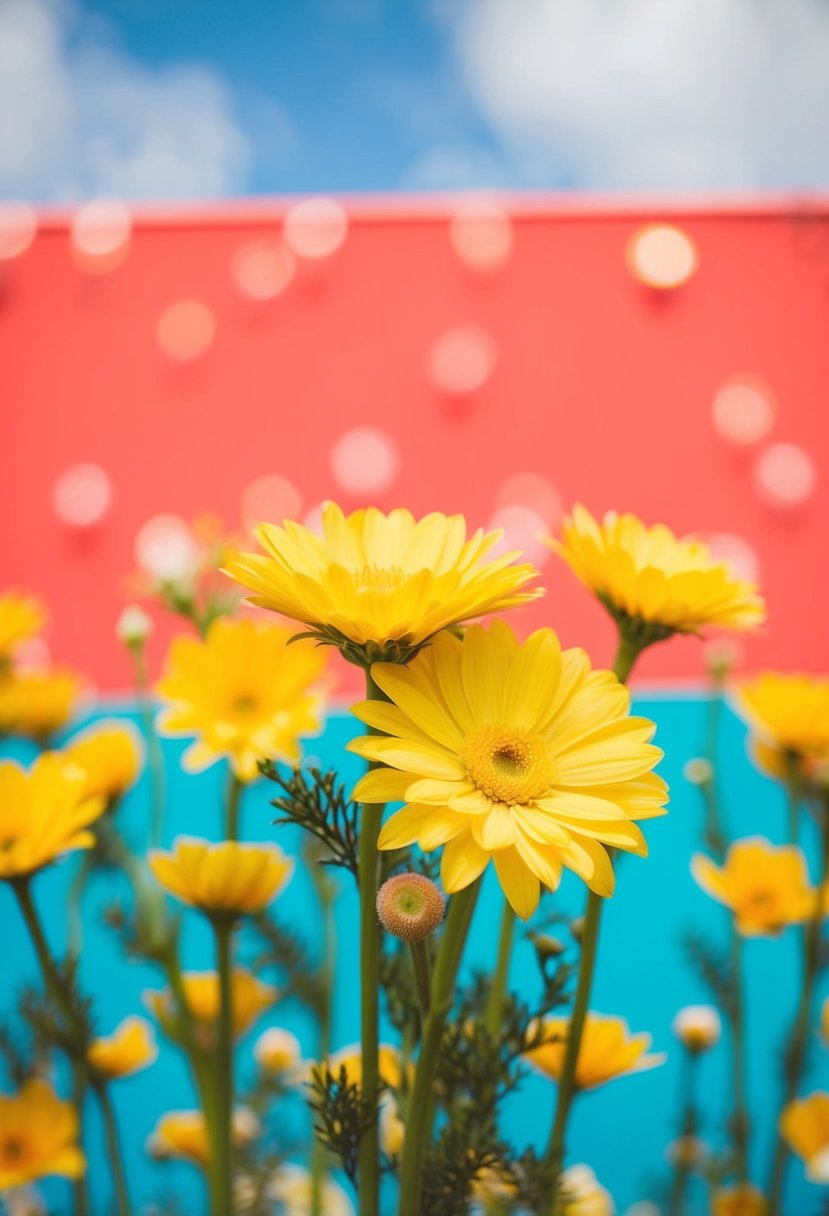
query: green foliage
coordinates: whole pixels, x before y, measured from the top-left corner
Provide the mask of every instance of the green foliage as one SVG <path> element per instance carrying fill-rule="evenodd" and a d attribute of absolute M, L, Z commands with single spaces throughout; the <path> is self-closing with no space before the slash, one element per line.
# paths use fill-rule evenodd
<path fill-rule="evenodd" d="M 364 1101 L 360 1086 L 349 1081 L 346 1068 L 342 1065 L 335 1075 L 328 1067 L 312 1069 L 310 1085 L 309 1104 L 314 1115 L 314 1129 L 319 1141 L 334 1154 L 350 1181 L 356 1185 L 359 1142 L 374 1120 L 373 1103 Z"/>
<path fill-rule="evenodd" d="M 711 994 L 715 1002 L 727 1016 L 733 1017 L 735 998 L 735 983 L 732 965 L 729 959 L 701 933 L 695 930 L 690 930 L 683 935 L 681 943 L 687 959 Z"/>
<path fill-rule="evenodd" d="M 356 880 L 358 867 L 358 806 L 346 796 L 344 783 L 340 782 L 335 771 L 323 773 L 316 768 L 295 768 L 284 774 L 274 762 L 269 760 L 261 763 L 260 768 L 264 776 L 275 783 L 282 793 L 271 801 L 271 805 L 282 815 L 273 821 L 276 825 L 297 824 L 319 839 L 326 851 L 320 859 L 321 864 L 341 866 L 350 871 Z"/>
<path fill-rule="evenodd" d="M 262 947 L 254 957 L 253 968 L 257 973 L 264 968 L 272 968 L 276 970 L 283 985 L 283 996 L 294 995 L 305 1005 L 319 1014 L 324 1002 L 324 993 L 320 975 L 312 960 L 306 943 L 299 933 L 280 924 L 273 915 L 264 912 L 251 919 L 251 926 L 261 939 Z"/>

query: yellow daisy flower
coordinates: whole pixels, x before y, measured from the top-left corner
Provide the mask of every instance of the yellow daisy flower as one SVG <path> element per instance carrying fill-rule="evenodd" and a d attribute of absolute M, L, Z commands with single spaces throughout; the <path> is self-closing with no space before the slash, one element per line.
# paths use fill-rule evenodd
<path fill-rule="evenodd" d="M 73 1179 L 82 1176 L 86 1167 L 85 1157 L 78 1144 L 79 1128 L 77 1115 L 71 1103 L 61 1101 L 47 1082 L 38 1077 L 26 1081 L 15 1095 L 0 1095 L 0 1193 L 15 1187 L 25 1186 L 51 1174 Z"/>
<path fill-rule="evenodd" d="M 730 1187 L 718 1188 L 713 1192 L 711 1200 L 711 1216 L 766 1216 L 768 1208 L 766 1200 L 758 1188 L 749 1183 L 740 1183 Z"/>
<path fill-rule="evenodd" d="M 729 908 L 734 915 L 737 931 L 746 936 L 773 936 L 779 934 L 789 925 L 803 922 L 811 916 L 815 907 L 816 892 L 810 885 L 806 860 L 801 850 L 793 846 L 775 846 L 760 836 L 735 842 L 729 849 L 724 866 L 720 867 L 705 855 L 697 854 L 692 858 L 691 867 L 694 878 L 706 893 Z"/>
<path fill-rule="evenodd" d="M 644 1033 L 631 1035 L 627 1024 L 623 1019 L 589 1012 L 586 1017 L 575 1074 L 575 1086 L 577 1090 L 592 1089 L 618 1077 L 656 1067 L 662 1064 L 667 1058 L 665 1054 L 647 1054 L 652 1042 L 651 1035 Z M 525 1053 L 526 1058 L 546 1076 L 557 1082 L 561 1076 L 564 1060 L 569 1023 L 567 1018 L 550 1018 L 543 1021 L 543 1042 Z"/>
<path fill-rule="evenodd" d="M 476 1205 L 485 1212 L 503 1213 L 505 1206 L 518 1197 L 518 1186 L 511 1173 L 497 1166 L 485 1166 L 478 1170 L 472 1181 L 471 1190 L 471 1197 Z"/>
<path fill-rule="evenodd" d="M 182 760 L 188 771 L 198 771 L 226 756 L 239 780 L 250 782 L 258 776 L 258 762 L 264 758 L 296 761 L 300 758 L 299 735 L 319 730 L 322 699 L 319 681 L 327 662 L 318 649 L 301 643 L 289 645 L 291 630 L 246 620 L 217 619 L 209 628 L 204 639 L 182 636 L 173 640 L 158 691 L 169 707 L 159 716 L 159 727 L 166 734 L 199 736 Z"/>
<path fill-rule="evenodd" d="M 714 558 L 705 544 L 694 537 L 677 537 L 666 525 L 647 526 L 634 515 L 608 512 L 600 523 L 579 503 L 562 525 L 562 540 L 549 539 L 548 544 L 569 566 L 578 579 L 596 595 L 626 633 L 626 629 L 644 626 L 642 642 L 658 641 L 676 632 L 696 633 L 708 626 L 744 632 L 761 624 L 765 618 L 765 606 L 755 584 L 735 578 L 727 563 Z"/>
<path fill-rule="evenodd" d="M 752 734 L 752 749 L 759 767 L 771 776 L 782 779 L 788 775 L 789 761 L 809 766 L 829 760 L 829 678 L 802 673 L 787 673 L 764 671 L 752 679 L 741 683 L 736 690 L 736 707 L 746 721 Z"/>
<path fill-rule="evenodd" d="M 806 1175 L 811 1181 L 825 1185 L 829 1182 L 829 1093 L 819 1091 L 789 1104 L 782 1113 L 779 1124 L 780 1134 L 795 1154 L 805 1162 Z"/>
<path fill-rule="evenodd" d="M 645 856 L 648 846 L 634 820 L 659 815 L 668 795 L 664 782 L 651 771 L 663 754 L 649 742 L 655 730 L 653 722 L 629 716 L 629 693 L 610 671 L 591 671 L 587 656 L 580 648 L 562 652 L 552 629 L 540 629 L 521 645 L 508 625 L 496 620 L 489 629 L 473 625 L 462 640 L 443 632 L 406 667 L 376 663 L 371 675 L 393 703 L 366 701 L 353 709 L 360 720 L 386 734 L 353 739 L 349 750 L 390 767 L 373 770 L 359 781 L 353 796 L 360 802 L 405 801 L 406 805 L 385 823 L 379 839 L 380 849 L 396 849 L 417 842 L 424 851 L 443 846 L 441 877 L 446 891 L 455 892 L 474 882 L 492 859 L 502 887 L 516 914 L 526 919 L 537 908 L 541 884 L 555 890 L 565 865 L 576 872 L 598 895 L 611 895 L 615 878 L 606 845 Z"/>
<path fill-rule="evenodd" d="M 259 1066 L 264 1072 L 276 1075 L 285 1074 L 294 1075 L 302 1064 L 302 1050 L 299 1040 L 295 1035 L 281 1027 L 270 1027 L 261 1034 L 254 1045 L 253 1054 Z"/>
<path fill-rule="evenodd" d="M 360 1044 L 354 1044 L 342 1048 L 328 1057 L 327 1067 L 332 1076 L 336 1078 L 342 1068 L 345 1068 L 347 1080 L 350 1085 L 360 1085 L 362 1081 L 362 1062 Z M 378 1061 L 379 1074 L 382 1085 L 391 1089 L 399 1089 L 402 1082 L 402 1064 L 399 1050 L 391 1044 L 379 1044 Z"/>
<path fill-rule="evenodd" d="M 294 863 L 275 844 L 246 844 L 230 841 L 213 844 L 204 840 L 180 837 L 176 840 L 172 854 L 153 850 L 148 859 L 151 870 L 158 881 L 166 890 L 184 903 L 197 908 L 209 915 L 234 917 L 259 912 L 282 890 L 293 873 Z"/>
<path fill-rule="evenodd" d="M 89 796 L 100 796 L 110 801 L 124 794 L 138 779 L 143 761 L 143 749 L 136 731 L 131 725 L 112 720 L 99 723 L 69 741 L 62 750 L 68 762 L 83 770 L 86 780 L 86 791 Z"/>
<path fill-rule="evenodd" d="M 71 718 L 81 687 L 80 678 L 69 669 L 56 666 L 41 670 L 37 669 L 13 671 L 0 680 L 0 734 L 13 733 L 40 740 L 45 740 L 62 728 Z"/>
<path fill-rule="evenodd" d="M 35 597 L 19 591 L 10 590 L 0 594 L 0 664 L 9 659 L 18 644 L 36 635 L 44 625 L 46 618 L 45 610 L 41 602 Z"/>
<path fill-rule="evenodd" d="M 362 665 L 374 657 L 403 661 L 441 629 L 535 599 L 542 592 L 521 590 L 538 572 L 530 565 L 512 565 L 515 552 L 487 561 L 485 556 L 501 534 L 478 531 L 467 539 L 465 518 L 433 513 L 417 521 L 408 510 L 397 509 L 386 515 L 373 507 L 345 516 L 339 506 L 330 502 L 323 510 L 323 537 L 287 520 L 282 528 L 265 522 L 255 532 L 265 554 L 238 554 L 226 573 L 254 592 L 249 601 L 306 624 L 315 637 L 339 646 L 348 659 Z"/>
<path fill-rule="evenodd" d="M 105 806 L 103 799 L 87 797 L 82 770 L 69 766 L 59 753 L 45 753 L 36 760 L 28 772 L 14 761 L 0 761 L 0 880 L 15 880 L 32 874 L 53 862 L 64 853 L 94 845 L 94 837 L 87 827 L 102 814 Z"/>
<path fill-rule="evenodd" d="M 147 1142 L 147 1150 L 150 1155 L 158 1159 L 176 1158 L 185 1160 L 204 1170 L 208 1167 L 210 1153 L 207 1127 L 204 1113 L 199 1110 L 187 1111 L 171 1111 L 161 1117 Z M 260 1133 L 259 1119 L 247 1108 L 241 1107 L 234 1109 L 232 1117 L 232 1133 L 234 1144 L 239 1148 L 249 1143 Z"/>
<path fill-rule="evenodd" d="M 132 1016 L 123 1020 L 110 1036 L 96 1038 L 90 1046 L 88 1052 L 89 1063 L 98 1074 L 111 1079 L 127 1077 L 151 1065 L 157 1057 L 158 1050 L 150 1024 L 141 1017 Z"/>
<path fill-rule="evenodd" d="M 279 996 L 279 989 L 262 981 L 245 968 L 236 967 L 232 973 L 233 1034 L 238 1037 L 244 1034 L 258 1018 L 275 1004 Z M 220 989 L 218 975 L 215 971 L 183 973 L 182 978 L 186 1004 L 194 1020 L 199 1024 L 200 1041 L 206 1048 L 213 1044 L 214 1029 L 220 1013 Z M 142 995 L 146 1005 L 168 1033 L 174 1029 L 175 1005 L 170 991 L 166 989 L 158 991 L 147 991 Z"/>

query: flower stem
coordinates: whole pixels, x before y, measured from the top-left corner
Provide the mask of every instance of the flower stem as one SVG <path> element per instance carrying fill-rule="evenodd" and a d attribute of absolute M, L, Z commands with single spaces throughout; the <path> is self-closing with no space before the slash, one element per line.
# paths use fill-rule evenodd
<path fill-rule="evenodd" d="M 104 1124 L 105 1136 L 116 1197 L 116 1209 L 119 1216 L 129 1216 L 132 1210 L 127 1187 L 123 1159 L 114 1110 L 106 1084 L 100 1083 L 95 1086 Z"/>
<path fill-rule="evenodd" d="M 225 832 L 225 838 L 230 841 L 237 841 L 239 837 L 239 823 L 242 793 L 244 788 L 243 784 L 231 769 L 227 794 Z"/>
<path fill-rule="evenodd" d="M 733 1048 L 734 1088 L 734 1108 L 732 1118 L 732 1131 L 736 1161 L 737 1182 L 744 1184 L 748 1182 L 748 1151 L 750 1132 L 750 1123 L 747 1101 L 746 1068 L 746 1043 L 743 988 L 742 940 L 736 926 L 732 924 L 732 940 L 731 944 L 733 989 L 730 1012 Z"/>
<path fill-rule="evenodd" d="M 505 900 L 502 914 L 497 961 L 484 1014 L 484 1024 L 489 1033 L 494 1037 L 498 1035 L 501 1025 L 504 1001 L 507 988 L 516 919 L 516 915 L 509 902 Z"/>
<path fill-rule="evenodd" d="M 320 990 L 318 1013 L 318 1059 L 323 1062 L 331 1051 L 331 1027 L 337 944 L 336 925 L 333 908 L 336 886 L 328 873 L 328 867 L 320 865 L 318 861 L 312 861 L 310 869 L 321 910 L 323 926 L 324 952 L 319 974 Z M 311 1192 L 310 1199 L 310 1216 L 323 1216 L 324 1189 L 327 1175 L 326 1162 L 327 1158 L 325 1146 L 314 1135 L 310 1155 Z"/>
<path fill-rule="evenodd" d="M 376 911 L 376 899 L 378 884 L 378 843 L 384 807 L 380 805 L 362 804 L 358 859 L 358 873 L 360 913 L 361 1031 L 361 1095 L 367 1108 L 367 1127 L 360 1141 L 358 1157 L 359 1216 L 379 1216 L 379 1137 L 377 1105 L 379 1086 L 378 1054 L 380 929 Z M 366 668 L 366 695 L 368 700 L 386 700 L 385 696 Z"/>
<path fill-rule="evenodd" d="M 431 998 L 431 987 L 430 962 L 426 944 L 423 940 L 410 943 L 410 951 L 413 967 L 417 995 L 421 1013 L 421 1026 L 423 1026 L 429 1014 Z"/>
<path fill-rule="evenodd" d="M 559 1079 L 555 1114 L 546 1156 L 547 1162 L 554 1172 L 554 1179 L 551 1189 L 549 1210 L 552 1216 L 559 1216 L 561 1205 L 560 1176 L 564 1161 L 566 1130 L 575 1090 L 575 1077 L 582 1036 L 589 1005 L 596 959 L 603 902 L 603 898 L 589 890 L 585 913 L 578 978 L 573 1010 L 569 1024 L 561 1075 Z M 645 646 L 620 632 L 613 670 L 620 682 L 626 681 Z"/>
<path fill-rule="evenodd" d="M 216 1153 L 214 1202 L 216 1207 L 215 1216 L 226 1216 L 232 1211 L 233 1169 L 233 1141 L 232 1132 L 233 1110 L 233 1067 L 232 944 L 233 926 L 231 920 L 216 917 L 213 921 L 220 994 L 216 1059 L 216 1082 L 217 1094 L 215 1146 Z"/>
<path fill-rule="evenodd" d="M 804 784 L 800 761 L 796 755 L 787 755 L 785 759 L 786 773 L 785 784 L 787 807 L 787 820 L 788 840 L 789 844 L 798 845 L 800 833 L 800 809 L 803 798 Z"/>
<path fill-rule="evenodd" d="M 407 1105 L 406 1130 L 400 1169 L 399 1216 L 422 1216 L 422 1166 L 432 1130 L 434 1103 L 434 1079 L 446 1018 L 452 1003 L 457 975 L 480 887 L 479 880 L 451 897 L 431 983 L 429 1014 L 425 1021 L 414 1081 Z"/>
<path fill-rule="evenodd" d="M 829 799 L 822 809 L 822 867 L 815 895 L 815 907 L 804 936 L 803 979 L 797 1012 L 785 1055 L 784 1108 L 793 1100 L 797 1092 L 803 1070 L 810 1027 L 814 989 L 820 963 L 822 922 L 824 917 L 823 894 L 829 868 Z M 781 1208 L 783 1186 L 789 1151 L 785 1141 L 777 1134 L 769 1191 L 769 1216 L 777 1216 Z"/>
<path fill-rule="evenodd" d="M 575 1091 L 575 1077 L 579 1051 L 591 993 L 603 903 L 603 898 L 591 891 L 588 895 L 582 938 L 580 965 L 573 1011 L 569 1023 L 561 1074 L 558 1084 L 558 1094 L 554 1121 L 547 1152 L 547 1160 L 559 1175 L 563 1165 L 566 1128 Z M 557 1176 L 552 1188 L 550 1212 L 556 1216 L 559 1210 L 560 1182 Z"/>
<path fill-rule="evenodd" d="M 83 1112 L 87 1083 L 87 1071 L 84 1059 L 79 1058 L 84 1046 L 80 1041 L 83 1028 L 80 1024 L 68 998 L 63 981 L 52 956 L 41 925 L 31 893 L 29 875 L 11 883 L 32 941 L 47 993 L 61 1013 L 69 1036 L 78 1039 L 78 1057 L 70 1057 L 73 1079 L 73 1103 L 76 1107 L 79 1123 L 82 1130 Z M 72 1182 L 74 1216 L 87 1216 L 89 1208 L 86 1180 L 83 1176 Z"/>
<path fill-rule="evenodd" d="M 697 1052 L 685 1051 L 683 1061 L 680 1104 L 682 1112 L 681 1129 L 673 1183 L 669 1205 L 669 1216 L 684 1216 L 685 1198 L 691 1167 L 689 1159 L 683 1151 L 687 1146 L 687 1142 L 696 1134 L 698 1118 L 695 1096 L 699 1056 Z"/>
<path fill-rule="evenodd" d="M 134 682 L 146 748 L 151 787 L 151 805 L 149 843 L 151 847 L 159 847 L 162 841 L 166 788 L 164 761 L 162 747 L 154 722 L 152 699 L 150 695 L 145 643 L 128 647 L 133 662 Z"/>

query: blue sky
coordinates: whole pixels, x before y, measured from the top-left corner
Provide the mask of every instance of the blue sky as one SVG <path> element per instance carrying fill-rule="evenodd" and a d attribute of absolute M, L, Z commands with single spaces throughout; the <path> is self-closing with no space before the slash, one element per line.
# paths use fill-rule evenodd
<path fill-rule="evenodd" d="M 666 191 L 816 188 L 829 184 L 829 4 L 822 0 L 556 0 L 50 0 L 4 0 L 0 8 L 0 196 L 64 201 L 103 194 L 132 198 L 211 197 L 257 193 L 432 190 L 470 187 Z"/>

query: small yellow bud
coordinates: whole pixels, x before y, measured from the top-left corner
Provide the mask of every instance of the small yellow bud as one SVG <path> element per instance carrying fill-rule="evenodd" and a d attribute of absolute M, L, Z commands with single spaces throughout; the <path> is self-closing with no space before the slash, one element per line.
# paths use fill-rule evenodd
<path fill-rule="evenodd" d="M 712 780 L 713 774 L 713 768 L 710 762 L 703 758 L 693 758 L 687 761 L 683 769 L 683 777 L 691 784 L 697 786 L 702 786 L 707 784 Z"/>
<path fill-rule="evenodd" d="M 411 943 L 422 941 L 434 932 L 443 919 L 445 908 L 444 897 L 435 883 L 424 875 L 410 872 L 405 872 L 393 876 L 386 881 L 379 890 L 376 903 L 378 918 L 387 932 L 401 940 Z"/>
<path fill-rule="evenodd" d="M 699 1054 L 708 1050 L 716 1045 L 721 1035 L 721 1020 L 716 1007 L 705 1005 L 687 1006 L 678 1011 L 672 1023 L 673 1033 L 691 1054 Z"/>
<path fill-rule="evenodd" d="M 549 934 L 531 933 L 529 937 L 539 957 L 543 961 L 552 958 L 558 957 L 565 952 L 566 946 L 557 938 Z"/>

